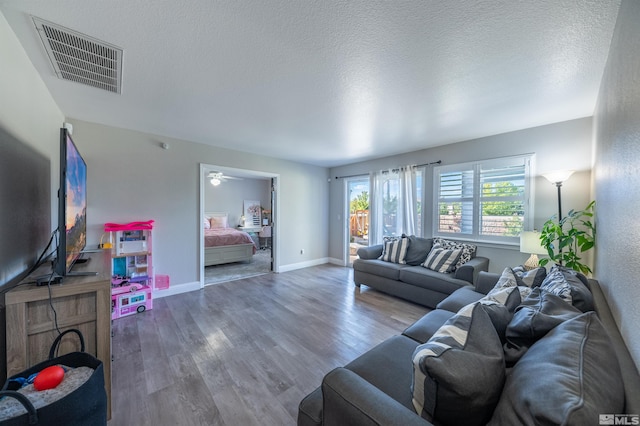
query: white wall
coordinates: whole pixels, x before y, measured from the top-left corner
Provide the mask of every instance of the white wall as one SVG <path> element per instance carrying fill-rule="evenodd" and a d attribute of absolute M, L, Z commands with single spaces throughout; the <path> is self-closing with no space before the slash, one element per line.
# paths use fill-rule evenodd
<path fill-rule="evenodd" d="M 637 366 L 640 366 L 640 333 L 638 327 L 640 320 L 640 240 L 640 224 L 633 215 L 640 210 L 640 58 L 637 53 L 640 49 L 640 32 L 637 27 L 640 20 L 640 1 L 623 1 L 620 10 L 600 90 L 594 121 L 595 155 L 594 176 L 598 234 L 595 276 L 602 285 L 622 334 Z"/>
<path fill-rule="evenodd" d="M 568 210 L 585 208 L 590 200 L 590 181 L 592 158 L 592 124 L 591 117 L 575 120 L 502 134 L 349 165 L 330 169 L 332 180 L 330 195 L 330 231 L 329 256 L 333 259 L 341 259 L 345 237 L 345 229 L 343 221 L 345 209 L 344 185 L 342 180 L 334 177 L 357 174 L 368 174 L 369 172 L 412 164 L 424 164 L 441 160 L 443 165 L 531 153 L 535 153 L 536 159 L 534 203 L 534 227 L 540 229 L 545 221 L 557 212 L 557 188 L 540 175 L 547 171 L 562 169 L 573 169 L 577 171 L 562 187 L 562 202 L 564 215 Z M 520 253 L 518 247 L 497 247 L 479 243 L 478 255 L 491 258 L 490 272 L 500 272 L 507 266 L 512 266 L 524 262 L 528 256 Z M 433 197 L 433 168 L 428 166 L 425 178 L 425 198 L 428 206 Z M 424 208 L 427 216 L 424 236 L 431 236 L 431 208 Z"/>
<path fill-rule="evenodd" d="M 59 130 L 64 121 L 64 116 L 51 96 L 40 77 L 31 63 L 18 40 L 2 14 L 0 15 L 0 125 L 18 139 L 28 144 L 51 161 L 51 231 L 57 227 L 57 192 L 59 184 Z"/>
<path fill-rule="evenodd" d="M 205 180 L 204 191 L 205 203 L 204 212 L 224 212 L 228 213 L 229 227 L 236 227 L 239 223 L 239 218 L 243 214 L 244 204 L 244 200 L 252 200 L 259 201 L 263 209 L 271 209 L 270 202 L 270 179 L 262 179 L 244 178 L 241 180 L 228 180 L 217 186 L 210 185 L 208 178 Z"/>
<path fill-rule="evenodd" d="M 88 166 L 88 244 L 97 244 L 105 222 L 124 223 L 137 220 L 155 219 L 154 244 L 155 253 L 154 262 L 155 272 L 170 275 L 172 288 L 178 285 L 190 285 L 199 280 L 199 231 L 200 163 L 211 164 L 280 175 L 280 223 L 279 260 L 282 271 L 326 261 L 328 251 L 327 238 L 328 232 L 327 205 L 325 201 L 328 197 L 328 169 L 169 138 L 70 119 L 74 126 L 74 139 Z M 171 148 L 165 151 L 159 145 L 165 141 Z"/>

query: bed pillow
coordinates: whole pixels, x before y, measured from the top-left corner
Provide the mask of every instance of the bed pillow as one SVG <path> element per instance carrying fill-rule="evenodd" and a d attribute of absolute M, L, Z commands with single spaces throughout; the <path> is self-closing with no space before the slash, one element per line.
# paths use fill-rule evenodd
<path fill-rule="evenodd" d="M 435 271 L 443 273 L 449 273 L 455 270 L 457 261 L 458 261 L 462 252 L 461 248 L 456 250 L 443 248 L 439 245 L 434 245 L 428 255 L 422 266 Z"/>
<path fill-rule="evenodd" d="M 505 371 L 503 353 L 498 336 L 488 315 L 479 302 L 464 307 L 452 317 L 425 343 L 417 347 L 412 355 L 414 373 L 411 390 L 413 404 L 417 413 L 434 424 L 451 425 L 484 425 L 489 419 L 499 399 L 505 379 Z"/>
<path fill-rule="evenodd" d="M 212 217 L 211 220 L 211 228 L 227 228 L 228 226 L 227 216 L 218 216 L 216 217 Z"/>
<path fill-rule="evenodd" d="M 204 219 L 203 223 L 204 229 L 210 229 L 211 227 L 210 218 L 208 217 L 204 217 Z"/>
<path fill-rule="evenodd" d="M 394 239 L 391 239 L 383 243 L 383 253 L 379 259 L 388 262 L 402 264 L 406 264 L 405 258 L 409 244 L 409 240 L 406 238 L 398 238 Z"/>

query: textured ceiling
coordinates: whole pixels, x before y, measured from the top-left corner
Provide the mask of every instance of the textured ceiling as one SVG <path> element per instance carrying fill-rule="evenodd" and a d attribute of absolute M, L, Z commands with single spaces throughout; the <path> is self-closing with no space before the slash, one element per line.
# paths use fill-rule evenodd
<path fill-rule="evenodd" d="M 209 0 L 108 0 L 0 0 L 0 9 L 66 117 L 324 166 L 335 166 L 515 130 L 592 115 L 618 11 L 621 1 L 549 0 L 424 1 L 324 0 L 215 1 Z M 56 78 L 32 24 L 31 14 L 122 48 L 124 52 L 122 95 L 118 95 Z"/>

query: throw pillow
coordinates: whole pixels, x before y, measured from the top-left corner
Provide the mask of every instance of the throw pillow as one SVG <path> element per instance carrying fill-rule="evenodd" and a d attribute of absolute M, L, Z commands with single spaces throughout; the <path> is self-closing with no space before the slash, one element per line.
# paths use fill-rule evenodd
<path fill-rule="evenodd" d="M 589 312 L 578 316 L 559 325 L 532 346 L 511 371 L 507 379 L 499 401 L 489 425 L 541 424 L 586 425 L 597 422 L 601 413 L 624 413 L 624 392 L 622 376 L 616 355 L 606 330 L 599 320 L 595 312 Z"/>
<path fill-rule="evenodd" d="M 500 339 L 502 344 L 506 344 L 506 330 L 509 323 L 511 322 L 514 312 L 521 302 L 531 291 L 528 287 L 518 286 L 512 286 L 492 291 L 481 299 L 479 301 L 489 316 Z"/>
<path fill-rule="evenodd" d="M 517 280 L 514 274 L 512 268 L 506 267 L 503 271 L 500 277 L 494 286 L 494 287 L 489 293 L 489 294 L 494 291 L 498 291 L 504 288 L 511 287 L 515 287 L 518 285 Z"/>
<path fill-rule="evenodd" d="M 594 309 L 593 301 L 593 297 L 589 289 L 583 283 L 575 273 L 568 272 L 568 269 L 555 265 L 541 284 L 541 288 L 558 296 L 568 303 L 571 304 L 583 312 L 587 312 Z"/>
<path fill-rule="evenodd" d="M 537 287 L 541 285 L 543 281 L 547 274 L 546 268 L 542 267 L 535 268 L 531 270 L 527 270 L 521 265 L 513 268 L 513 272 L 519 285 L 523 286 L 532 287 Z"/>
<path fill-rule="evenodd" d="M 461 250 L 448 250 L 443 248 L 438 245 L 434 245 L 428 255 L 422 266 L 435 271 L 443 273 L 449 273 L 456 269 L 456 263 L 461 255 Z"/>
<path fill-rule="evenodd" d="M 210 222 L 211 220 L 211 228 L 226 228 L 228 227 L 227 216 L 221 216 L 217 217 L 211 217 Z"/>
<path fill-rule="evenodd" d="M 210 229 L 210 218 L 208 217 L 204 217 L 203 223 L 204 229 Z"/>
<path fill-rule="evenodd" d="M 505 359 L 508 366 L 515 364 L 534 343 L 543 337 L 551 330 L 562 323 L 581 314 L 579 310 L 571 305 L 566 303 L 559 297 L 538 287 L 532 290 L 530 295 L 524 299 L 515 312 L 505 332 L 506 342 L 504 346 Z"/>
<path fill-rule="evenodd" d="M 444 425 L 484 425 L 489 419 L 500 396 L 505 378 L 505 371 L 503 355 L 498 337 L 489 317 L 478 302 L 463 308 L 446 322 L 427 342 L 417 347 L 413 354 L 414 375 L 412 386 L 413 405 L 419 415 L 433 423 Z"/>
<path fill-rule="evenodd" d="M 433 243 L 432 239 L 423 238 L 415 236 L 409 236 L 405 238 L 409 239 L 409 247 L 405 258 L 406 264 L 414 266 L 420 265 L 424 262 L 432 247 Z"/>
<path fill-rule="evenodd" d="M 406 254 L 409 244 L 409 240 L 406 238 L 400 238 L 384 242 L 383 247 L 383 252 L 380 259 L 384 261 L 401 264 L 405 264 L 405 258 Z"/>
<path fill-rule="evenodd" d="M 461 249 L 462 253 L 456 265 L 456 267 L 460 266 L 468 261 L 474 257 L 477 249 L 475 245 L 457 242 L 440 238 L 434 238 L 433 245 L 438 244 L 447 249 Z"/>

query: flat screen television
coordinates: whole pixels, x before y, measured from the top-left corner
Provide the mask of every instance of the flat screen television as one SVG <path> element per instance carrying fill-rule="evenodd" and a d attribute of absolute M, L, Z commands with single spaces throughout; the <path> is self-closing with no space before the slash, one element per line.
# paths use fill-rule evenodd
<path fill-rule="evenodd" d="M 74 143 L 70 134 L 66 128 L 60 128 L 60 187 L 58 197 L 58 241 L 57 256 L 54 266 L 54 272 L 61 276 L 71 275 L 71 270 L 73 266 L 80 257 L 86 243 L 87 175 L 87 167 L 85 162 Z"/>

